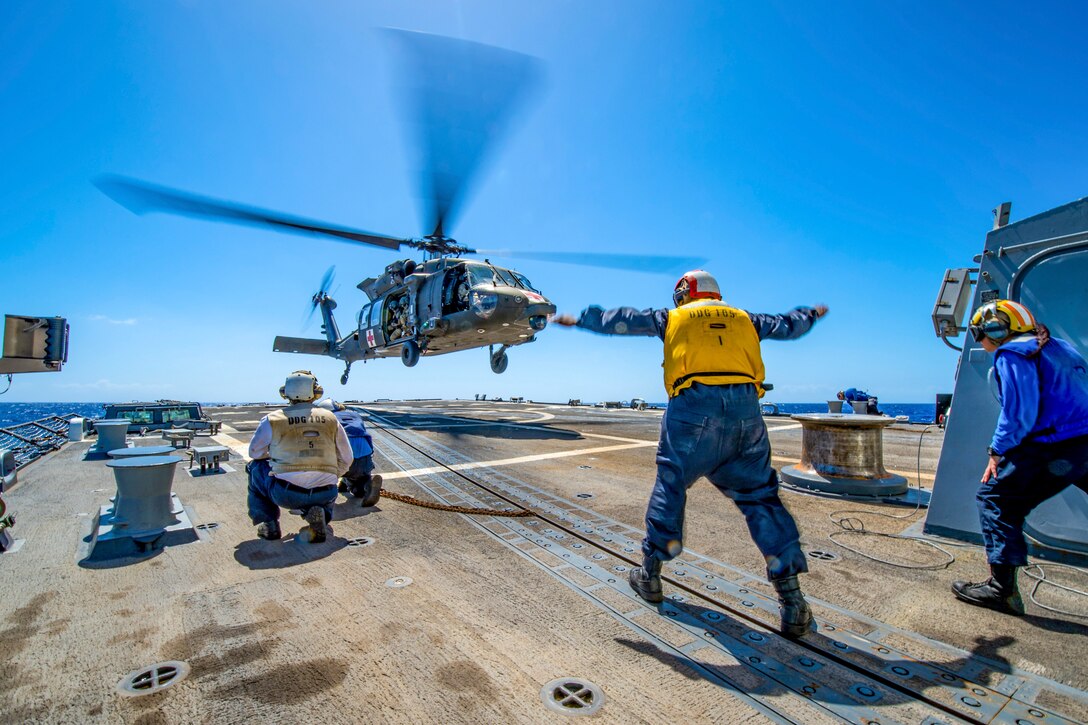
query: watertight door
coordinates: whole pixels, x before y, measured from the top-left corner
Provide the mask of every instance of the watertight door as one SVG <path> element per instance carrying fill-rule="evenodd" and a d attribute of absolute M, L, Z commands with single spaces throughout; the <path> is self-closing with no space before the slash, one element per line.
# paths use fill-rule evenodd
<path fill-rule="evenodd" d="M 1014 282 L 1013 294 L 1019 291 L 1021 301 L 1051 329 L 1052 334 L 1073 344 L 1083 356 L 1088 357 L 1088 326 L 1084 321 L 1084 280 L 1088 279 L 1088 242 L 1066 249 L 1058 248 L 1041 252 L 1030 265 L 1023 266 Z M 1026 521 L 1025 532 L 1048 545 L 1088 552 L 1088 496 L 1072 486 L 1062 494 L 1042 504 Z"/>

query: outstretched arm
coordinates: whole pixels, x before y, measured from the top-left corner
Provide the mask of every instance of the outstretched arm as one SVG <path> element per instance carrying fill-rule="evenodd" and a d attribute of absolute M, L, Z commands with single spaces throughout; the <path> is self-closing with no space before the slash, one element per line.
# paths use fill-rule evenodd
<path fill-rule="evenodd" d="M 569 327 L 574 326 L 601 334 L 616 335 L 655 336 L 663 339 L 669 313 L 664 309 L 648 309 L 639 311 L 631 307 L 621 307 L 605 310 L 598 306 L 592 306 L 585 309 L 577 319 L 571 314 L 556 315 L 552 320 L 556 324 Z"/>
<path fill-rule="evenodd" d="M 773 315 L 758 313 L 748 313 L 760 339 L 790 340 L 799 338 L 810 331 L 816 320 L 826 315 L 829 308 L 821 304 L 814 307 L 799 307 L 785 314 Z"/>

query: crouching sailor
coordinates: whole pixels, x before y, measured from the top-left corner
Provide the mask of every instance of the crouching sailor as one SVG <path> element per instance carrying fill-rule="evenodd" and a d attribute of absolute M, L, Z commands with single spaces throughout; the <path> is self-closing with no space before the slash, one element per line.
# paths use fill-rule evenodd
<path fill-rule="evenodd" d="M 272 412 L 262 418 L 255 431 L 249 447 L 249 455 L 253 460 L 246 466 L 249 474 L 248 497 L 249 514 L 260 538 L 274 540 L 283 536 L 279 525 L 280 507 L 300 510 L 309 530 L 311 543 L 325 542 L 327 524 L 331 520 L 339 476 L 348 470 L 354 458 L 347 434 L 333 413 L 311 404 L 324 392 L 311 372 L 299 370 L 291 374 L 279 392 L 290 403 L 286 408 Z"/>
<path fill-rule="evenodd" d="M 373 473 L 373 441 L 371 435 L 367 432 L 362 416 L 357 412 L 330 398 L 324 398 L 315 405 L 332 412 L 343 427 L 349 439 L 353 454 L 353 462 L 349 470 L 342 477 L 339 486 L 340 493 L 349 493 L 360 500 L 363 507 L 375 506 L 379 499 L 382 485 L 382 476 Z"/>
<path fill-rule="evenodd" d="M 1037 323 L 1030 311 L 1019 303 L 1002 299 L 985 304 L 974 312 L 968 329 L 985 351 L 995 354 L 993 371 L 999 388 L 1000 414 L 988 451 L 989 456 L 976 497 L 991 577 L 980 583 L 957 581 L 951 586 L 955 596 L 965 602 L 1014 615 L 1024 614 L 1024 606 L 1016 584 L 1017 569 L 1027 564 L 1027 550 L 1023 530 L 1025 518 L 1035 507 L 1073 484 L 1088 494 L 1088 364 L 1070 343 L 1051 336 L 1045 325 Z"/>
<path fill-rule="evenodd" d="M 807 333 L 828 308 L 824 306 L 798 308 L 782 316 L 751 313 L 723 304 L 716 280 L 703 270 L 686 273 L 674 287 L 675 310 L 588 307 L 576 321 L 572 315 L 560 315 L 554 322 L 606 334 L 657 336 L 664 341 L 665 386 L 670 399 L 662 423 L 657 456 L 657 476 L 646 514 L 647 534 L 643 542 L 644 566 L 630 570 L 629 583 L 643 600 L 662 602 L 661 563 L 679 556 L 683 547 L 683 524 L 687 489 L 703 475 L 735 503 L 745 517 L 751 536 L 765 558 L 768 576 L 778 593 L 781 606 L 781 631 L 788 636 L 800 636 L 810 630 L 813 616 L 799 586 L 797 575 L 808 570 L 795 522 L 778 497 L 777 472 L 770 466 L 770 444 L 758 401 L 763 392 L 764 368 L 759 347 L 762 339 L 794 340 Z"/>

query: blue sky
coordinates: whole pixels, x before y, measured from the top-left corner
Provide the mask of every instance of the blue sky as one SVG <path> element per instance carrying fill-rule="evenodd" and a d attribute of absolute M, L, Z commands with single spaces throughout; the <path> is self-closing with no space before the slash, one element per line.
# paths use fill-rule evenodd
<path fill-rule="evenodd" d="M 118 173 L 204 194 L 387 234 L 422 234 L 413 142 L 392 86 L 393 65 L 379 27 L 421 30 L 506 47 L 541 59 L 545 81 L 495 150 L 459 214 L 453 236 L 473 247 L 506 249 L 703 255 L 731 304 L 765 313 L 824 301 L 832 313 L 801 341 L 763 345 L 777 402 L 822 401 L 844 386 L 862 387 L 890 402 L 924 402 L 952 389 L 957 356 L 934 337 L 929 316 L 944 268 L 970 265 L 991 226 L 991 208 L 1011 199 L 1015 221 L 1088 194 L 1088 102 L 1083 91 L 1088 59 L 1083 37 L 1088 7 L 1077 3 L 916 3 L 534 2 L 152 2 L 40 3 L 6 0 L 0 13 L 0 242 L 3 253 L 2 313 L 68 316 L 72 328 L 70 361 L 61 374 L 20 376 L 4 401 L 85 401 L 170 397 L 215 401 L 272 400 L 287 371 L 310 367 L 333 394 L 343 398 L 521 396 L 540 400 L 662 398 L 660 342 L 548 328 L 534 344 L 511 350 L 507 373 L 491 374 L 484 349 L 423 360 L 410 370 L 394 359 L 355 365 L 348 387 L 339 386 L 340 362 L 271 352 L 275 334 L 302 336 L 305 307 L 326 267 L 336 265 L 342 328 L 366 298 L 354 285 L 398 257 L 382 250 L 163 215 L 134 216 L 89 183 L 99 173 Z M 669 306 L 674 274 L 626 273 L 523 260 L 515 265 L 565 312 L 600 305 Z"/>

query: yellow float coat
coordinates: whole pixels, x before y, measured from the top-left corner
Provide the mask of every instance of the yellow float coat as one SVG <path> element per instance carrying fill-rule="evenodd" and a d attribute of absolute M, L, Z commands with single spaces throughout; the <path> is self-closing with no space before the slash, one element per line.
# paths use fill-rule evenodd
<path fill-rule="evenodd" d="M 755 384 L 761 398 L 764 392 L 762 385 L 765 375 L 758 335 L 747 313 L 717 300 L 698 300 L 669 311 L 664 341 L 664 384 L 670 399 L 697 381 L 706 385 Z"/>

